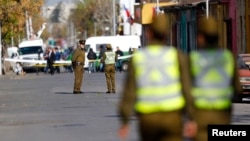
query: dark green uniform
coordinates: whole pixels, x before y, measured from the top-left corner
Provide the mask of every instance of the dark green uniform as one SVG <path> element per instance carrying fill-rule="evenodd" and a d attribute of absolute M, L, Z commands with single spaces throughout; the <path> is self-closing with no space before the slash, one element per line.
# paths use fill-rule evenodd
<path fill-rule="evenodd" d="M 157 112 L 149 114 L 145 114 L 136 112 L 139 122 L 139 130 L 141 141 L 183 141 L 182 130 L 183 132 L 183 115 L 184 109 L 175 110 L 170 112 Z M 138 98 L 137 93 L 138 87 L 136 83 L 135 68 L 136 67 L 134 64 L 130 63 L 133 62 L 133 57 L 129 64 L 128 72 L 125 83 L 122 98 L 119 105 L 119 112 L 121 119 L 122 124 L 128 124 L 131 115 L 135 104 Z M 181 84 L 183 84 L 181 93 L 184 94 L 185 99 L 187 99 L 187 95 L 190 90 L 190 85 L 189 81 L 190 81 L 188 74 L 186 72 L 186 68 L 188 68 L 186 61 L 187 61 L 187 56 L 178 51 L 178 60 L 180 74 Z"/>
<path fill-rule="evenodd" d="M 199 49 L 190 53 L 190 70 L 192 81 L 192 92 L 191 90 L 192 98 L 192 111 L 191 118 L 197 125 L 197 134 L 194 138 L 194 141 L 208 141 L 208 135 L 207 126 L 210 124 L 231 124 L 232 112 L 232 99 L 233 94 L 240 94 L 241 92 L 236 62 L 232 54 L 229 50 L 219 48 L 218 43 L 218 31 L 217 24 L 216 20 L 212 17 L 202 17 L 199 21 L 198 26 L 198 30 L 197 41 Z"/>
<path fill-rule="evenodd" d="M 207 125 L 212 124 L 231 124 L 232 112 L 232 106 L 231 102 L 227 103 L 229 104 L 223 108 L 217 108 L 215 104 L 211 100 L 208 105 L 209 106 L 206 106 L 202 107 L 194 103 L 199 100 L 194 98 L 196 97 L 194 96 L 191 101 L 193 101 L 192 106 L 193 111 L 191 115 L 191 119 L 196 122 L 197 126 L 197 134 L 194 139 L 194 141 L 207 141 L 208 137 Z M 234 65 L 232 77 L 230 79 L 229 85 L 232 89 L 232 93 L 235 94 L 239 94 L 241 93 L 241 89 L 239 81 L 238 73 L 235 60 L 233 60 L 232 63 Z M 207 93 L 209 90 L 205 90 L 201 84 L 199 83 L 202 86 L 196 86 L 195 81 L 197 81 L 198 77 L 199 76 L 194 76 L 194 72 L 191 72 L 194 86 L 193 87 L 197 89 L 204 89 L 203 92 L 199 92 L 200 96 L 202 96 L 206 97 Z M 218 91 L 214 91 L 208 94 L 210 96 L 218 98 L 218 95 L 223 95 Z M 215 60 L 214 58 L 216 58 L 216 60 L 212 62 L 217 62 L 218 64 L 221 62 L 221 58 L 219 59 L 215 57 L 211 55 L 210 60 Z M 225 96 L 222 100 L 231 101 L 231 97 L 227 98 Z M 216 80 L 215 84 L 217 85 L 221 85 L 220 80 Z M 198 64 L 193 62 L 192 60 L 190 66 L 196 65 Z M 210 49 L 206 49 L 205 52 L 214 52 Z M 222 50 L 220 49 L 215 49 L 216 53 L 217 53 Z M 220 64 L 221 68 L 222 67 L 226 64 Z M 204 59 L 198 59 L 202 61 L 199 62 L 204 61 Z M 209 69 L 211 70 L 214 68 L 210 67 Z M 206 74 L 201 75 L 205 77 Z M 209 87 L 215 87 L 214 89 L 216 88 L 215 86 L 211 86 Z M 219 77 L 218 77 L 214 79 L 219 79 Z M 223 82 L 225 84 L 229 82 Z M 225 78 L 225 76 L 222 77 Z M 212 78 L 214 77 L 209 77 Z M 212 88 L 209 89 L 211 90 Z"/>
<path fill-rule="evenodd" d="M 83 78 L 84 69 L 85 55 L 85 51 L 79 47 L 74 51 L 72 58 L 72 63 L 74 70 L 75 79 L 74 80 L 74 93 L 80 93 L 81 91 L 82 82 Z"/>
<path fill-rule="evenodd" d="M 117 56 L 113 51 L 112 53 L 112 49 L 107 47 L 107 51 L 103 54 L 103 58 L 102 58 L 101 62 L 105 63 L 105 67 L 104 70 L 106 79 L 107 89 L 108 91 L 105 93 L 114 93 L 116 92 L 115 73 L 115 63 L 117 60 Z M 108 62 L 108 59 L 111 58 L 111 62 Z M 109 55 L 111 56 L 108 56 Z"/>
<path fill-rule="evenodd" d="M 139 130 L 141 141 L 183 141 L 183 119 L 186 105 L 189 105 L 188 96 L 190 89 L 190 79 L 189 75 L 186 71 L 188 68 L 187 63 L 188 57 L 173 47 L 166 47 L 165 41 L 170 26 L 168 18 L 164 14 L 160 14 L 154 17 L 153 21 L 150 25 L 147 33 L 149 36 L 149 46 L 144 49 L 139 50 L 131 60 L 129 65 L 123 92 L 119 106 L 119 112 L 121 119 L 120 137 L 124 135 L 128 125 L 128 123 L 134 109 L 139 122 Z"/>

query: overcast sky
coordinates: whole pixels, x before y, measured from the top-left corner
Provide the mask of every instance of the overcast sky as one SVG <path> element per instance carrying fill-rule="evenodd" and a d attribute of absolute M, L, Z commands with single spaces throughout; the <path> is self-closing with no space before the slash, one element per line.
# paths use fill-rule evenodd
<path fill-rule="evenodd" d="M 62 1 L 67 2 L 75 2 L 78 0 L 45 0 L 45 4 L 48 6 L 52 5 L 56 5 L 58 3 Z"/>

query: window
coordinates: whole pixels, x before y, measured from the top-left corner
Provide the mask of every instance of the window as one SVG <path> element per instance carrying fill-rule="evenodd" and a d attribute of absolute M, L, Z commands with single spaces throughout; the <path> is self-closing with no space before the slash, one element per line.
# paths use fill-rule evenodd
<path fill-rule="evenodd" d="M 42 52 L 42 47 L 40 46 L 29 46 L 31 47 L 27 47 L 19 48 L 19 52 L 18 50 L 19 54 L 19 55 L 34 54 L 38 54 L 41 50 Z"/>
<path fill-rule="evenodd" d="M 90 47 L 90 45 L 85 45 L 84 50 L 86 52 L 88 52 Z"/>
<path fill-rule="evenodd" d="M 245 63 L 248 62 L 250 60 L 250 56 L 248 55 L 249 56 L 245 55 L 238 55 L 237 61 L 238 69 L 247 69 L 248 71 L 249 68 L 247 64 Z"/>

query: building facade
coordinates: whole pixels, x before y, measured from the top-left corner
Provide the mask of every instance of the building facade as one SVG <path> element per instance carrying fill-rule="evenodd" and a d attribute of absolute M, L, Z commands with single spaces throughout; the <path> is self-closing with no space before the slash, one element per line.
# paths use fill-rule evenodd
<path fill-rule="evenodd" d="M 196 27 L 197 21 L 200 16 L 208 14 L 214 16 L 217 20 L 219 36 L 219 46 L 222 48 L 228 48 L 236 55 L 240 53 L 250 53 L 250 40 L 246 40 L 250 37 L 250 0 L 209 0 L 209 8 L 207 13 L 206 1 L 202 0 L 181 0 L 177 1 L 169 0 L 159 0 L 159 7 L 166 15 L 170 17 L 170 21 L 172 25 L 170 34 L 167 43 L 178 48 L 187 53 L 197 48 L 196 37 Z M 152 20 L 152 15 L 153 9 L 157 4 L 155 0 L 141 0 L 140 6 L 135 6 L 135 15 L 135 21 L 142 24 L 142 41 L 144 46 L 148 45 L 147 44 L 147 38 L 145 32 L 147 29 L 151 18 Z M 136 12 L 137 11 L 142 11 L 140 12 Z M 146 20 L 149 19 L 149 21 Z"/>

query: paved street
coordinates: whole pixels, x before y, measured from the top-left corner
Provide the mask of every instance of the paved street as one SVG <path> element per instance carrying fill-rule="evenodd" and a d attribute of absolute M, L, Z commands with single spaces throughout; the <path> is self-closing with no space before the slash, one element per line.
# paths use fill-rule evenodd
<path fill-rule="evenodd" d="M 116 132 L 119 126 L 117 111 L 117 103 L 119 99 L 120 93 L 123 87 L 124 73 L 117 73 L 116 77 L 117 83 L 117 94 L 105 95 L 106 89 L 105 77 L 103 73 L 85 73 L 82 89 L 85 93 L 77 95 L 72 94 L 73 84 L 73 73 L 66 73 L 56 74 L 52 76 L 41 73 L 38 75 L 30 73 L 23 76 L 10 75 L 6 76 L 0 76 L 0 133 L 1 141 L 115 141 L 119 140 Z M 250 104 L 242 103 L 244 104 L 234 104 L 234 109 L 233 124 L 250 124 Z M 137 141 L 136 126 L 136 121 L 133 117 L 131 127 L 129 141 Z"/>
<path fill-rule="evenodd" d="M 72 94 L 73 88 L 73 73 L 68 73 L 56 74 L 52 76 L 41 73 L 39 75 L 33 74 L 28 74 L 25 76 L 20 76 L 0 77 L 0 131 L 1 141 L 116 141 L 119 139 L 116 134 L 119 124 L 116 111 L 117 109 L 117 102 L 119 98 L 119 93 L 121 89 L 123 76 L 122 74 L 117 74 L 117 94 L 109 95 L 105 93 L 106 91 L 105 77 L 103 73 L 98 73 L 86 74 L 82 90 L 86 93 L 84 94 L 76 95 Z M 135 128 L 132 128 L 130 140 L 136 140 Z"/>

